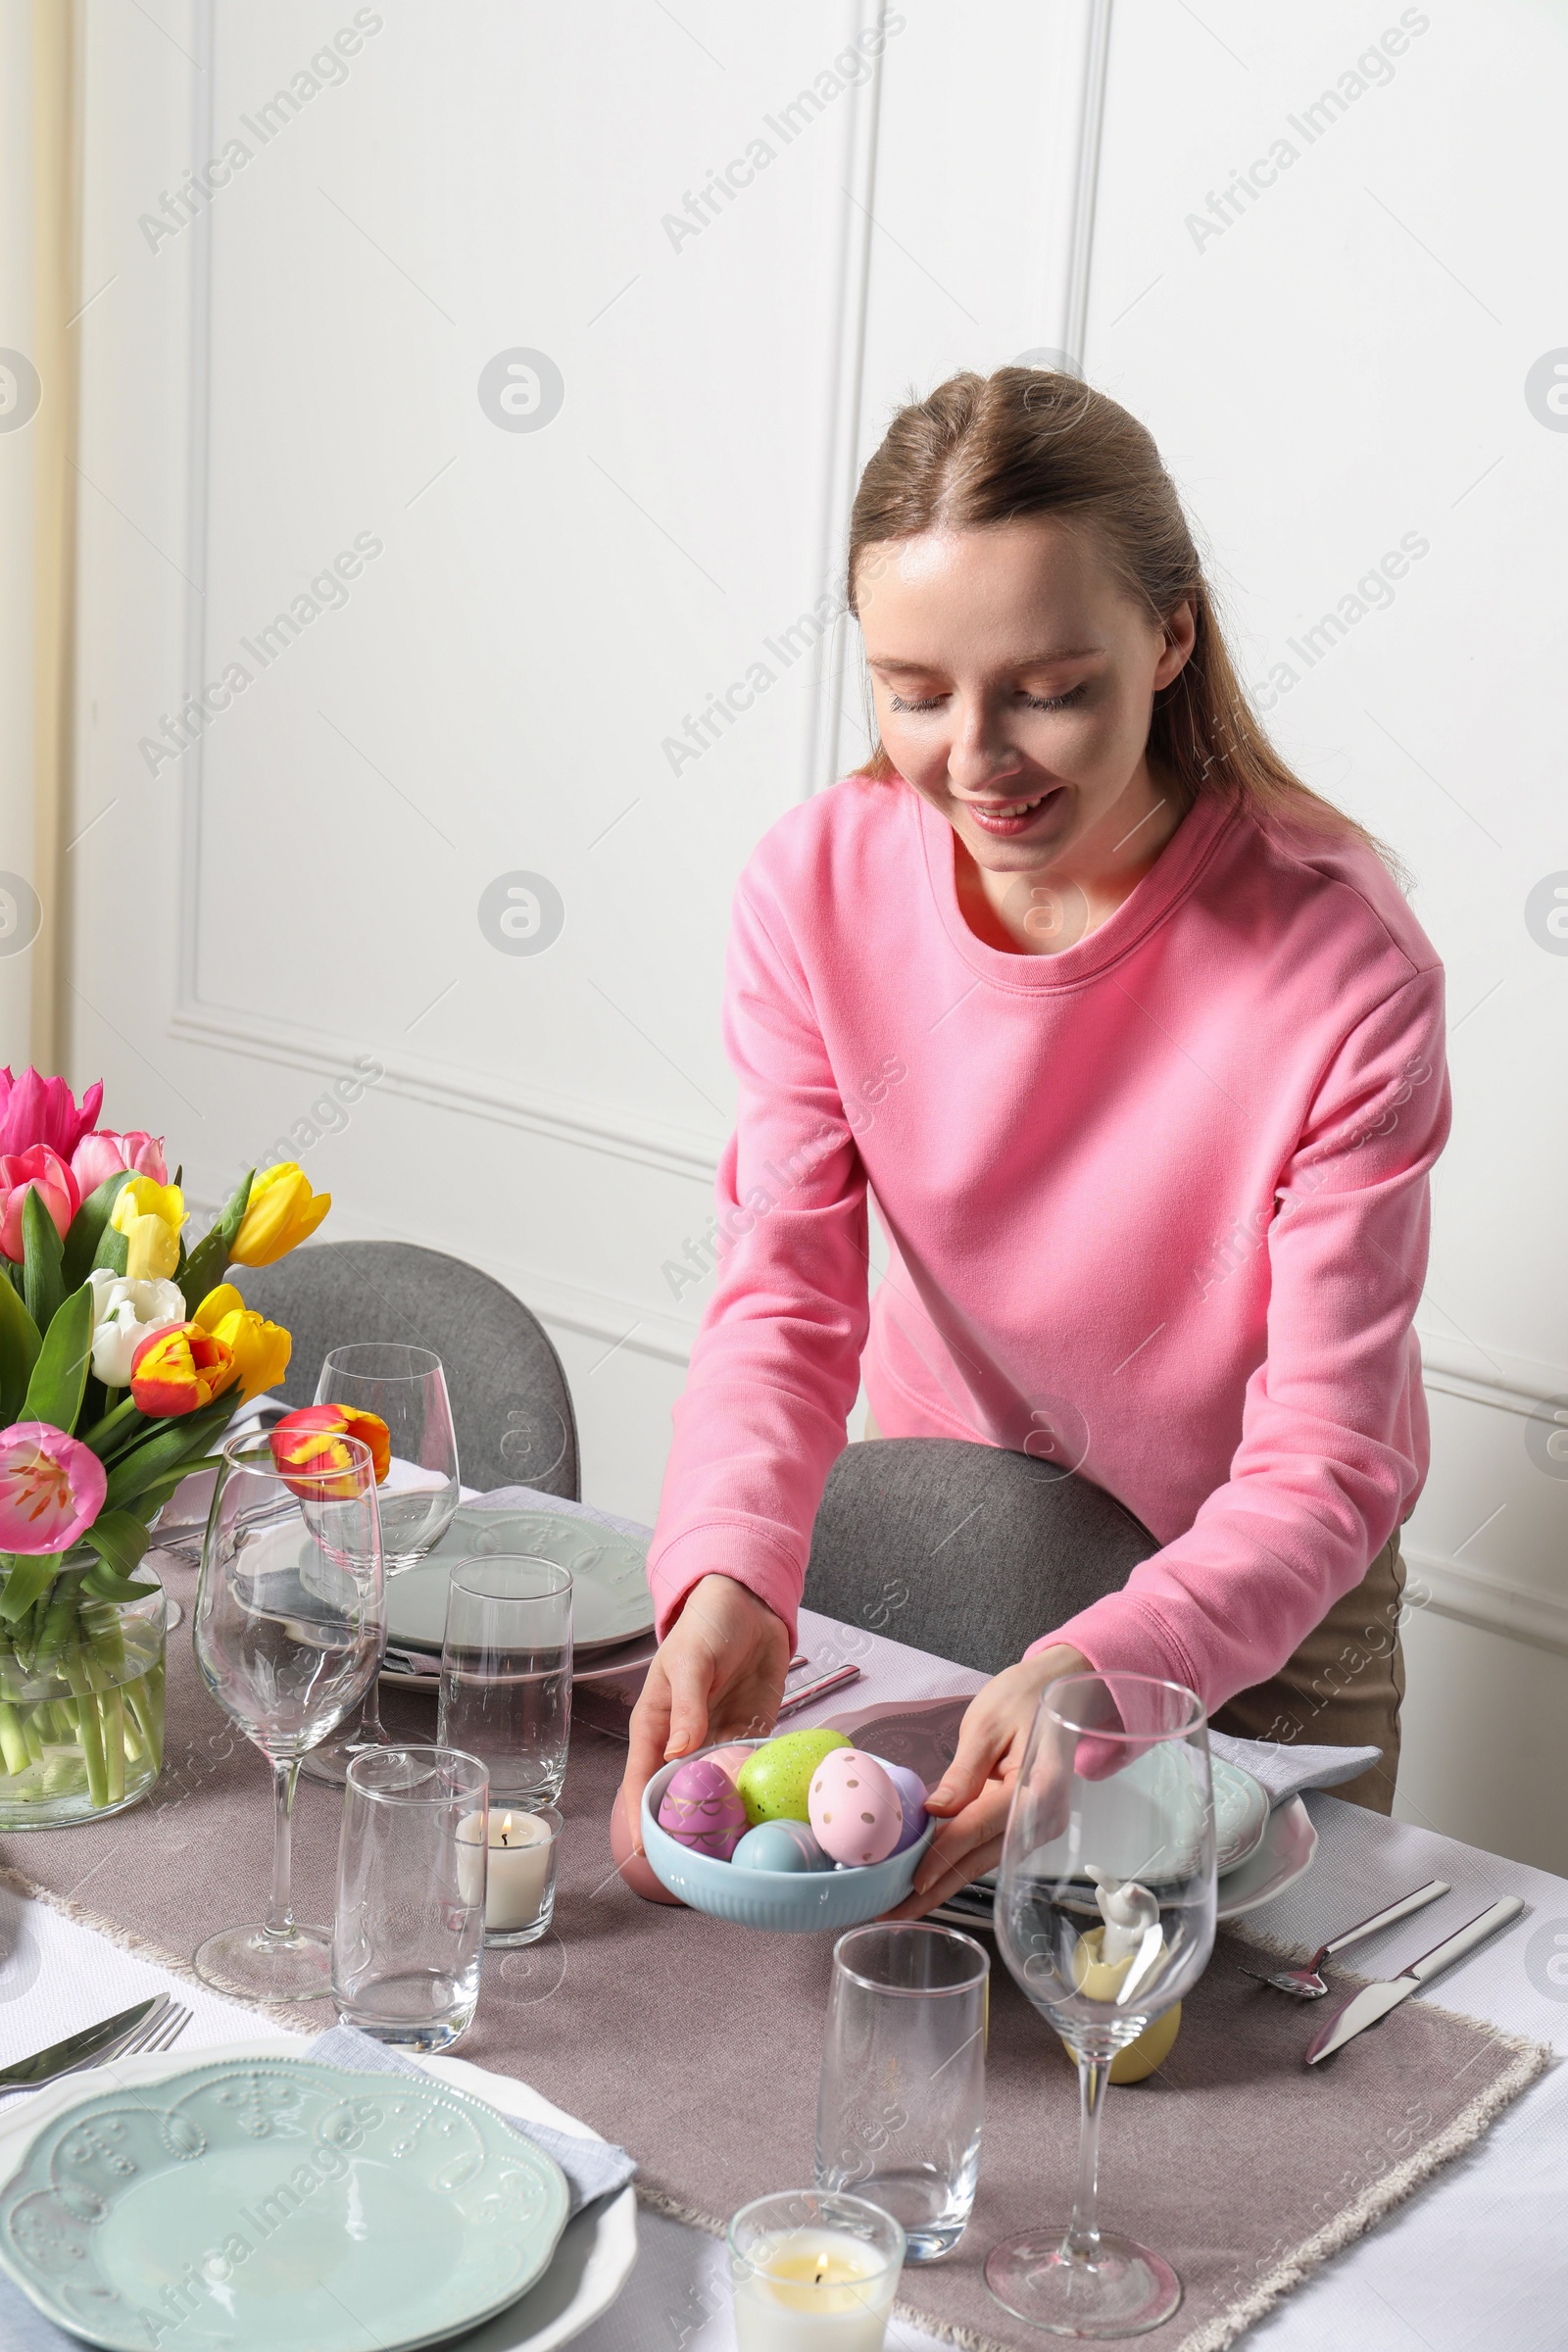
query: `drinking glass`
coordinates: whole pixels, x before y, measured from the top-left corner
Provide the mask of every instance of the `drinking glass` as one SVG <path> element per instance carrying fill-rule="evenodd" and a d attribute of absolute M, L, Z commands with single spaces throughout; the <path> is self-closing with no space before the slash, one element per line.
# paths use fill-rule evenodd
<path fill-rule="evenodd" d="M 797 2347 L 832 2346 L 834 2352 L 881 2352 L 905 2253 L 905 2234 L 898 2222 L 876 2205 L 855 2196 L 809 2189 L 762 2197 L 742 2208 L 732 2219 L 727 2234 L 738 2352 L 797 2352 Z"/>
<path fill-rule="evenodd" d="M 495 1806 L 525 1810 L 555 1803 L 563 1788 L 569 1742 L 573 1653 L 571 1575 L 564 1567 L 534 1555 L 499 1553 L 456 1562 L 450 1580 L 439 1687 L 438 1740 L 482 1757 L 489 1771 Z"/>
<path fill-rule="evenodd" d="M 221 1931 L 204 1942 L 193 1957 L 198 1974 L 215 1986 L 262 1999 L 293 2000 L 315 1998 L 330 1988 L 329 1933 L 295 1921 L 291 1904 L 291 1811 L 301 1758 L 341 1722 L 363 1695 L 374 1675 L 384 1633 L 384 1599 L 374 1472 L 369 1447 L 358 1439 L 343 1440 L 344 1466 L 328 1475 L 279 1474 L 266 1440 L 245 1432 L 224 1444 L 207 1528 L 192 1628 L 196 1663 L 212 1694 L 273 1765 L 275 1800 L 271 1903 L 265 1923 Z"/>
<path fill-rule="evenodd" d="M 461 1498 L 459 1458 L 447 1385 L 440 1357 L 428 1349 L 400 1343 L 363 1343 L 336 1348 L 325 1355 L 317 1385 L 316 1402 L 338 1402 L 378 1416 L 389 1428 L 391 1464 L 378 1495 L 385 1572 L 389 1578 L 417 1565 L 447 1531 Z M 315 1752 L 306 1767 L 309 1778 L 342 1787 L 350 1757 L 364 1748 L 385 1744 L 378 1677 L 371 1679 L 358 1726 Z"/>
<path fill-rule="evenodd" d="M 337 1907 L 332 1941 L 332 1994 L 341 2018 L 381 2041 L 425 2052 L 448 2048 L 471 2024 L 478 1996 L 485 1911 L 488 1804 L 488 1776 L 478 1759 L 439 1745 L 368 1748 L 350 1759 L 340 1833 Z"/>
<path fill-rule="evenodd" d="M 976 2190 L 982 2124 L 990 1961 L 984 1949 L 967 1935 L 927 1922 L 874 1923 L 847 1932 L 836 1941 L 818 2099 L 815 2177 L 819 2188 L 856 2193 L 890 2213 L 906 2230 L 909 2262 L 932 2261 L 953 2250 L 969 2218 Z"/>
<path fill-rule="evenodd" d="M 1071 2220 L 995 2246 L 984 2267 L 989 2289 L 1008 2311 L 1054 2333 L 1081 2337 L 1121 2337 L 1146 2331 L 1166 2320 L 1181 2302 L 1181 2281 L 1161 2256 L 1097 2227 L 1098 2142 L 1110 2062 L 1197 1984 L 1212 1949 L 1215 1920 L 1214 1827 L 1206 1722 L 1200 1699 L 1179 1685 L 1129 1674 L 1082 1674 L 1056 1680 L 1041 1696 L 1010 1805 L 995 1903 L 996 1936 L 1010 1972 L 1078 2059 L 1081 2120 L 1078 2182 Z"/>

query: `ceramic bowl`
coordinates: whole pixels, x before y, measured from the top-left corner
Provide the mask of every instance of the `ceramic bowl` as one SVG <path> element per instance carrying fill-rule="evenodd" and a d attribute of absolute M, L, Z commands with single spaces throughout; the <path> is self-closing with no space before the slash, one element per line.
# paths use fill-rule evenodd
<path fill-rule="evenodd" d="M 663 1766 L 649 1783 L 642 1801 L 642 1829 L 647 1859 L 660 1883 L 688 1906 L 731 1923 L 784 1933 L 839 1932 L 877 1918 L 904 1900 L 911 1891 L 915 1870 L 935 1832 L 934 1821 L 913 1844 L 877 1865 L 808 1873 L 769 1872 L 742 1867 L 694 1852 L 679 1843 L 658 1825 L 657 1812 L 670 1779 L 687 1757 Z"/>

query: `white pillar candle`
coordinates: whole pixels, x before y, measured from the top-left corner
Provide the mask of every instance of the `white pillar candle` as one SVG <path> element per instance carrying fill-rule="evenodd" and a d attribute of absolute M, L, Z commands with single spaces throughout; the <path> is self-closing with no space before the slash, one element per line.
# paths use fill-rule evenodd
<path fill-rule="evenodd" d="M 847 2232 L 800 2228 L 763 2242 L 749 2255 L 752 2265 L 737 2282 L 734 2311 L 738 2352 L 882 2352 L 899 2270 L 862 2240 Z"/>
<path fill-rule="evenodd" d="M 511 1933 L 532 1926 L 538 1919 L 549 1875 L 552 1834 L 549 1822 L 522 1811 L 490 1814 L 485 1890 L 485 1928 L 489 1933 Z M 459 1838 L 471 1845 L 480 1843 L 483 1818 L 477 1814 L 466 1817 L 459 1828 Z M 477 1883 L 464 1887 L 468 1900 L 477 1898 Z"/>

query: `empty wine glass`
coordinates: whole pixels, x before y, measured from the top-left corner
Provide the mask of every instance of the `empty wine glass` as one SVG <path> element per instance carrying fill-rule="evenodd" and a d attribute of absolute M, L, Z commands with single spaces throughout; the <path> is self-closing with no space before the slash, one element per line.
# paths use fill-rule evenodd
<path fill-rule="evenodd" d="M 265 2000 L 308 2000 L 331 1989 L 329 1930 L 296 1923 L 291 1904 L 291 1812 L 301 1758 L 350 1713 L 374 1677 L 384 1636 L 384 1594 L 373 1463 L 368 1446 L 358 1439 L 342 1440 L 342 1464 L 326 1475 L 279 1474 L 268 1443 L 247 1432 L 225 1443 L 206 1533 L 193 1623 L 196 1665 L 215 1698 L 273 1765 L 275 1803 L 271 1899 L 266 1922 L 222 1931 L 204 1941 L 193 1958 L 197 1973 L 216 1987 Z"/>
<path fill-rule="evenodd" d="M 994 1911 L 997 1938 L 1011 1974 L 1078 2058 L 1081 2119 L 1078 2185 L 1071 2220 L 997 2245 L 984 2266 L 988 2287 L 1006 2310 L 1049 2331 L 1073 2337 L 1125 2337 L 1157 2327 L 1178 2308 L 1182 2282 L 1164 2259 L 1130 2240 L 1099 2230 L 1097 2213 L 1099 2133 L 1111 2061 L 1197 1984 L 1212 1949 L 1215 1920 L 1215 1848 L 1206 1722 L 1200 1699 L 1179 1685 L 1132 1675 L 1084 1673 L 1051 1683 L 1041 1697 L 1009 1810 Z"/>
<path fill-rule="evenodd" d="M 380 1417 L 389 1431 L 391 1464 L 377 1495 L 385 1574 L 389 1578 L 419 1564 L 448 1529 L 461 1497 L 459 1456 L 442 1360 L 433 1351 L 404 1343 L 376 1343 L 345 1345 L 325 1354 L 317 1385 L 316 1402 L 337 1402 Z M 342 1787 L 354 1753 L 388 1743 L 380 1713 L 379 1681 L 372 1677 L 358 1724 L 314 1752 L 305 1768 L 309 1778 Z"/>

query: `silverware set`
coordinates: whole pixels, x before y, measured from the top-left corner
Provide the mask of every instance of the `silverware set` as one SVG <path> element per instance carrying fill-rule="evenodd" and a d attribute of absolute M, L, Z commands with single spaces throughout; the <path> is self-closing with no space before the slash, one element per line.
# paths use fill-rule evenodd
<path fill-rule="evenodd" d="M 1317 2031 L 1305 2051 L 1305 2064 L 1313 2066 L 1330 2056 L 1423 1987 L 1443 1971 L 1466 1957 L 1497 1932 L 1516 1921 L 1526 1907 L 1520 1897 L 1504 1897 L 1476 1916 L 1393 1979 L 1364 1984 Z M 1243 1973 L 1299 1999 L 1316 2000 L 1331 1989 L 1319 1974 L 1325 1961 L 1383 1929 L 1425 1908 L 1451 1889 L 1448 1883 L 1433 1880 L 1326 1941 L 1304 1965 L 1267 1970 L 1241 1965 Z"/>
<path fill-rule="evenodd" d="M 33 2088 L 87 2068 L 133 2055 L 162 2051 L 172 2048 L 191 2020 L 191 2009 L 165 1992 L 139 2002 L 128 2009 L 70 2035 L 30 2056 L 0 2069 L 0 2095 Z"/>

